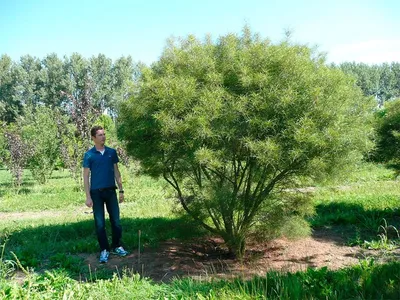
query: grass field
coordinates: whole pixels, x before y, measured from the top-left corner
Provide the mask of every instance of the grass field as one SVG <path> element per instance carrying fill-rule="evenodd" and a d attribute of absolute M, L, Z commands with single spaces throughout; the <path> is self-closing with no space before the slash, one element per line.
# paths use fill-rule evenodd
<path fill-rule="evenodd" d="M 214 280 L 211 276 L 201 281 L 188 278 L 178 278 L 169 283 L 155 282 L 148 278 L 144 278 L 129 269 L 109 271 L 103 270 L 92 272 L 78 254 L 97 252 L 97 242 L 94 232 L 93 217 L 89 209 L 84 206 L 84 195 L 66 171 L 55 171 L 48 184 L 40 186 L 35 183 L 29 173 L 25 172 L 23 184 L 18 192 L 12 187 L 10 174 L 5 170 L 0 170 L 0 295 L 1 299 L 200 299 L 400 299 L 400 264 L 397 260 L 381 265 L 367 259 L 361 261 L 354 267 L 333 271 L 323 268 L 294 273 L 269 272 L 265 277 L 258 277 L 248 281 L 240 280 Z M 313 229 L 322 228 L 342 235 L 347 244 L 389 251 L 399 247 L 399 239 L 396 235 L 396 229 L 400 227 L 400 183 L 393 179 L 393 173 L 381 166 L 366 165 L 338 180 L 320 185 L 315 189 L 316 214 L 308 219 Z M 139 247 L 138 231 L 141 231 L 140 244 L 142 248 L 157 248 L 160 243 L 169 239 L 188 240 L 205 236 L 205 232 L 179 212 L 179 207 L 173 198 L 173 192 L 163 181 L 136 175 L 123 168 L 124 187 L 127 201 L 120 206 L 124 229 L 124 242 L 131 251 Z"/>

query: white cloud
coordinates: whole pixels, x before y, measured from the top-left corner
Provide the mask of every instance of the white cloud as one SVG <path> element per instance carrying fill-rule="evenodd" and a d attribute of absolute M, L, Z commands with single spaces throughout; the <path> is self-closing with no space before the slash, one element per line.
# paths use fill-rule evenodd
<path fill-rule="evenodd" d="M 328 52 L 328 61 L 338 63 L 348 61 L 352 61 L 361 62 L 369 64 L 380 64 L 384 62 L 390 62 L 395 61 L 400 62 L 400 39 L 384 40 L 385 39 L 370 40 L 361 42 L 346 44 L 335 46 Z"/>

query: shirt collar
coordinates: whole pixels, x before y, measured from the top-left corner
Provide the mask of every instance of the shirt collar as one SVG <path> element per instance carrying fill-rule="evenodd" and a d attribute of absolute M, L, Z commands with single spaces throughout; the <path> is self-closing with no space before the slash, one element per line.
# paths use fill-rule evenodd
<path fill-rule="evenodd" d="M 97 150 L 95 146 L 93 146 L 90 151 L 96 153 L 98 152 L 99 153 L 101 152 Z M 108 147 L 106 146 L 104 146 L 104 153 L 107 151 Z"/>

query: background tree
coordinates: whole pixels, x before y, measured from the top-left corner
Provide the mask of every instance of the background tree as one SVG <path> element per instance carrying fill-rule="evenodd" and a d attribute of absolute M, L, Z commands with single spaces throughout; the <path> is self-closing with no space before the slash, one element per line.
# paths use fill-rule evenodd
<path fill-rule="evenodd" d="M 386 63 L 379 65 L 369 65 L 362 63 L 346 62 L 339 65 L 339 68 L 346 73 L 350 74 L 356 78 L 356 82 L 366 96 L 373 96 L 378 100 L 378 104 L 380 107 L 384 105 L 385 101 L 393 100 L 397 97 L 400 97 L 400 64 L 394 62 L 390 64 Z"/>
<path fill-rule="evenodd" d="M 2 162 L 7 168 L 10 172 L 13 178 L 14 187 L 15 186 L 18 190 L 22 182 L 23 173 L 28 157 L 28 148 L 24 143 L 19 133 L 20 129 L 14 124 L 9 124 L 11 125 L 4 126 L 1 131 L 3 133 L 3 137 L 0 141 L 2 142 L 2 147 L 4 147 L 1 152 L 2 156 L 1 158 Z"/>
<path fill-rule="evenodd" d="M 350 74 L 356 78 L 356 82 L 366 96 L 373 96 L 379 100 L 383 103 L 384 100 L 379 98 L 382 96 L 381 89 L 381 82 L 380 80 L 382 71 L 380 67 L 376 65 L 372 66 L 362 63 L 349 62 L 345 62 L 340 65 L 340 69 L 346 73 Z"/>
<path fill-rule="evenodd" d="M 77 129 L 75 125 L 69 121 L 68 116 L 62 114 L 58 111 L 56 111 L 57 127 L 58 134 L 57 135 L 57 139 L 60 143 L 60 157 L 62 161 L 62 165 L 69 170 L 71 176 L 75 181 L 76 183 L 80 184 L 82 183 L 81 174 L 82 167 L 81 166 L 81 152 L 85 149 L 83 144 L 84 142 L 77 133 Z"/>
<path fill-rule="evenodd" d="M 134 66 L 131 57 L 120 57 L 113 65 L 112 60 L 101 54 L 88 60 L 75 52 L 70 58 L 66 58 L 64 63 L 65 69 L 68 79 L 66 88 L 64 92 L 73 96 L 78 102 L 85 98 L 89 98 L 92 107 L 102 113 L 106 110 L 110 112 L 115 112 L 119 102 L 127 96 L 132 78 Z M 71 98 L 67 97 L 67 105 Z"/>
<path fill-rule="evenodd" d="M 62 108 L 64 113 L 70 113 L 71 98 L 65 95 L 70 94 L 79 101 L 89 92 L 91 105 L 96 109 L 102 112 L 107 111 L 110 115 L 114 116 L 119 103 L 128 96 L 134 70 L 134 66 L 131 57 L 121 57 L 114 62 L 102 54 L 87 59 L 77 53 L 63 59 L 58 58 L 54 52 L 41 59 L 28 55 L 22 56 L 18 62 L 14 62 L 6 55 L 0 56 L 0 119 L 8 123 L 12 122 L 23 113 L 22 105 L 29 105 L 33 107 L 43 105 L 53 108 Z M 61 91 L 66 92 L 61 95 Z"/>
<path fill-rule="evenodd" d="M 396 88 L 396 80 L 394 70 L 392 70 L 392 65 L 388 64 L 389 63 L 385 63 L 380 66 L 381 71 L 380 82 L 379 87 L 380 85 L 380 91 L 379 98 L 383 100 L 384 101 L 392 100 L 396 97 L 400 96 L 397 89 Z"/>
<path fill-rule="evenodd" d="M 391 67 L 391 69 L 394 74 L 394 81 L 395 97 L 400 98 L 400 62 L 392 62 Z"/>
<path fill-rule="evenodd" d="M 18 83 L 21 91 L 14 96 L 24 105 L 35 107 L 39 105 L 43 104 L 44 100 L 41 96 L 42 96 L 41 89 L 43 88 L 44 84 L 43 80 L 45 71 L 42 66 L 40 59 L 33 57 L 29 55 L 21 56 L 18 66 L 18 71 L 20 74 Z"/>
<path fill-rule="evenodd" d="M 295 213 L 303 210 L 308 201 L 286 197 L 289 188 L 296 186 L 300 177 L 316 177 L 332 172 L 335 168 L 352 163 L 361 157 L 360 153 L 370 146 L 371 122 L 371 102 L 363 98 L 362 93 L 351 78 L 339 70 L 327 67 L 323 58 L 305 46 L 292 44 L 287 41 L 274 45 L 252 33 L 246 28 L 241 36 L 231 34 L 220 38 L 215 44 L 210 38 L 202 42 L 191 36 L 178 42 L 170 41 L 160 59 L 149 68 L 143 69 L 132 98 L 123 104 L 118 120 L 120 137 L 126 140 L 128 151 L 134 158 L 140 160 L 144 171 L 154 176 L 163 175 L 165 179 L 175 190 L 183 209 L 208 230 L 223 237 L 231 253 L 241 257 L 244 253 L 246 235 L 256 222 L 263 208 L 268 208 L 270 216 L 279 214 L 283 207 Z"/>
<path fill-rule="evenodd" d="M 43 103 L 48 107 L 53 108 L 61 108 L 63 103 L 69 99 L 64 95 L 60 95 L 60 91 L 66 91 L 70 78 L 66 67 L 66 63 L 53 53 L 46 56 L 42 61 L 42 66 L 45 71 L 43 74 L 43 86 L 41 90 L 41 98 L 43 99 Z"/>
<path fill-rule="evenodd" d="M 16 118 L 21 113 L 22 109 L 22 104 L 19 99 L 16 98 L 19 92 L 18 87 L 19 78 L 15 63 L 13 63 L 10 57 L 6 55 L 2 55 L 0 58 L 0 121 L 8 123 L 13 122 Z"/>
<path fill-rule="evenodd" d="M 4 123 L 0 125 L 0 168 L 4 167 L 4 165 L 7 155 L 8 157 L 8 152 L 6 142 L 6 138 L 5 134 L 6 124 Z"/>
<path fill-rule="evenodd" d="M 116 60 L 112 67 L 113 80 L 112 85 L 114 91 L 113 96 L 113 101 L 109 103 L 108 108 L 111 116 L 115 117 L 117 111 L 121 102 L 127 99 L 130 95 L 135 70 L 137 70 L 137 65 L 134 65 L 131 56 L 123 57 Z"/>
<path fill-rule="evenodd" d="M 400 99 L 387 103 L 384 108 L 376 112 L 377 143 L 376 149 L 373 154 L 375 160 L 386 164 L 395 169 L 399 175 L 400 171 Z"/>
<path fill-rule="evenodd" d="M 58 126 L 63 126 L 63 128 L 59 128 L 59 133 L 62 138 L 62 142 L 64 145 L 64 154 L 67 155 L 65 158 L 74 178 L 82 187 L 81 168 L 81 161 L 82 163 L 84 153 L 90 148 L 91 144 L 90 130 L 92 125 L 101 113 L 93 107 L 91 100 L 91 95 L 92 91 L 89 79 L 86 80 L 85 88 L 80 96 L 80 99 L 77 99 L 71 94 L 66 93 L 62 91 L 63 95 L 67 96 L 70 101 L 68 105 L 68 111 L 72 122 L 72 126 L 68 126 L 68 123 L 60 122 L 59 121 Z"/>
<path fill-rule="evenodd" d="M 54 110 L 42 105 L 35 108 L 28 106 L 26 108 L 25 116 L 17 121 L 21 130 L 23 142 L 26 147 L 28 152 L 27 159 L 27 166 L 30 170 L 35 180 L 42 184 L 44 184 L 50 176 L 60 156 L 59 154 L 60 148 L 60 141 L 58 138 L 57 117 L 58 117 Z"/>

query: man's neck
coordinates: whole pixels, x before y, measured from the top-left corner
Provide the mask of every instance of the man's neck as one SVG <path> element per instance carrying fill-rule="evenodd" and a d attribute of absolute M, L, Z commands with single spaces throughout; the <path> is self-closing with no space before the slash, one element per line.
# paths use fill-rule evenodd
<path fill-rule="evenodd" d="M 96 145 L 95 143 L 95 149 L 98 151 L 103 151 L 105 149 L 105 145 L 104 144 L 102 145 Z"/>

